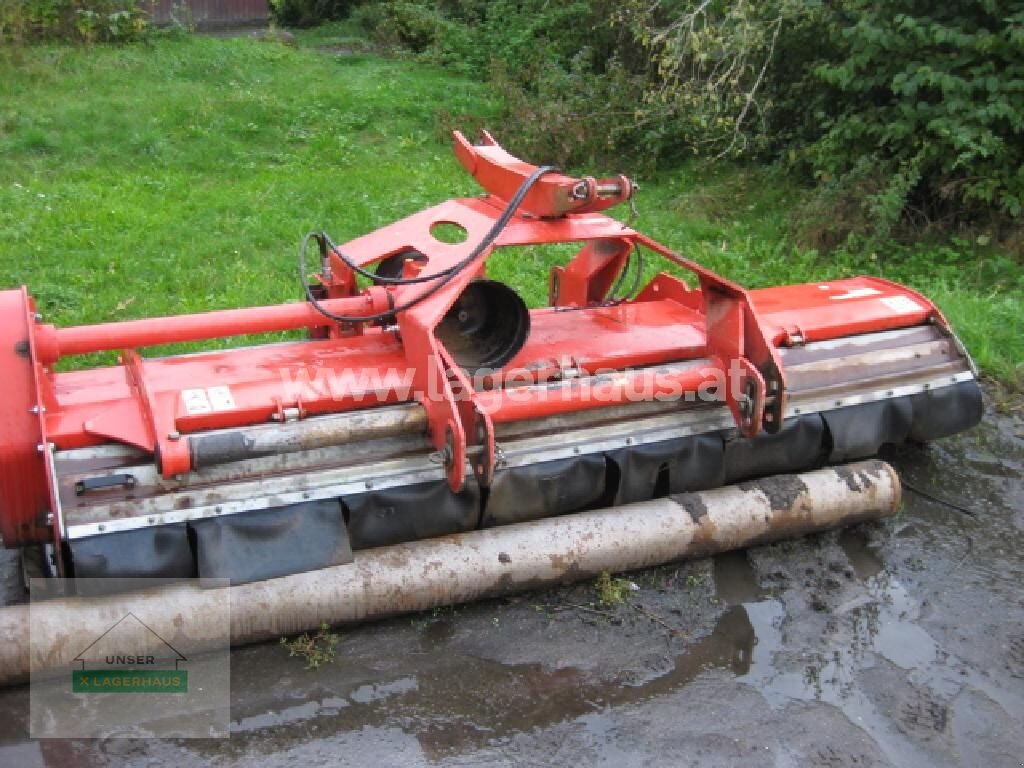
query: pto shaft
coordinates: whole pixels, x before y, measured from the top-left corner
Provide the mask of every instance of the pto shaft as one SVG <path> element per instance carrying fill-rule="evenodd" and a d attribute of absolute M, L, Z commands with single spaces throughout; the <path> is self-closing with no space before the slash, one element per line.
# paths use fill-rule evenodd
<path fill-rule="evenodd" d="M 141 348 L 165 344 L 190 342 L 244 335 L 311 328 L 333 323 L 307 302 L 219 311 L 63 328 L 47 325 L 36 326 L 37 348 L 41 362 L 48 365 L 63 357 L 98 352 Z M 350 317 L 374 315 L 390 309 L 387 294 L 383 288 L 375 287 L 356 297 L 322 300 L 321 305 L 332 313 Z"/>

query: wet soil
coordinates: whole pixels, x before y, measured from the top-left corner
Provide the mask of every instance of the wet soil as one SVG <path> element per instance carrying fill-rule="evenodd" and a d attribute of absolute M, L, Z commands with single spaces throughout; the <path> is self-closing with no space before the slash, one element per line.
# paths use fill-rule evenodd
<path fill-rule="evenodd" d="M 631 574 L 639 588 L 623 606 L 599 607 L 592 583 L 406 617 L 341 631 L 337 660 L 318 670 L 307 670 L 278 644 L 243 648 L 232 652 L 232 737 L 228 740 L 32 741 L 26 738 L 28 693 L 24 688 L 0 692 L 0 765 L 363 766 L 731 765 L 830 766 L 1024 765 L 1024 421 L 991 413 L 971 434 L 888 455 L 907 482 L 904 510 L 890 521 Z"/>

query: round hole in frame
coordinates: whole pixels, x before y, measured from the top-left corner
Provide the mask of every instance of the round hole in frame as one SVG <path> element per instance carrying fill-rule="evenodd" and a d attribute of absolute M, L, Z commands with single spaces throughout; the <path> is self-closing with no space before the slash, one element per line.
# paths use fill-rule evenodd
<path fill-rule="evenodd" d="M 433 238 L 440 242 L 448 244 L 459 244 L 465 242 L 468 237 L 468 233 L 465 227 L 457 223 L 448 221 L 439 221 L 432 224 L 430 228 L 430 233 Z"/>

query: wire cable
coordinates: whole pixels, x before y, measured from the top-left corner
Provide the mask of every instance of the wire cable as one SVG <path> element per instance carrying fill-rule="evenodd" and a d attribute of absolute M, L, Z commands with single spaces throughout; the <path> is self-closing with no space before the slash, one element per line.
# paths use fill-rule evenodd
<path fill-rule="evenodd" d="M 921 488 L 915 484 L 908 482 L 905 478 L 901 478 L 903 487 L 915 494 L 927 500 L 961 513 L 973 518 L 977 519 L 977 513 L 973 511 L 966 506 L 943 498 Z"/>
<path fill-rule="evenodd" d="M 311 287 L 307 281 L 306 254 L 310 240 L 316 238 L 323 247 L 322 237 L 349 267 L 355 266 L 348 258 L 344 257 L 325 233 L 310 232 L 303 238 L 298 255 L 299 277 L 308 302 L 323 316 L 337 323 L 363 323 L 379 321 L 411 308 L 437 293 L 454 278 L 456 274 L 478 258 L 493 243 L 508 224 L 529 192 L 542 176 L 558 170 L 553 166 L 540 166 L 526 178 L 491 228 L 466 257 L 450 267 L 422 278 L 386 278 L 387 283 L 397 280 L 399 284 L 434 281 L 432 285 L 402 305 L 393 307 L 387 311 L 369 315 L 349 316 L 336 314 L 325 308 L 313 294 Z M 382 279 L 357 267 L 357 272 L 376 280 Z"/>
<path fill-rule="evenodd" d="M 643 252 L 635 243 L 630 251 L 625 264 L 618 274 L 602 305 L 607 306 L 614 306 L 635 297 L 639 290 L 644 268 Z M 629 272 L 633 272 L 631 288 L 624 294 L 619 294 Z"/>
<path fill-rule="evenodd" d="M 438 272 L 427 275 L 408 278 L 400 277 L 386 277 L 364 269 L 343 253 L 326 232 L 322 232 L 317 236 L 320 241 L 322 254 L 326 255 L 326 246 L 353 271 L 360 276 L 370 279 L 376 284 L 395 285 L 404 285 L 424 283 L 442 278 L 457 270 L 458 265 L 454 265 Z"/>

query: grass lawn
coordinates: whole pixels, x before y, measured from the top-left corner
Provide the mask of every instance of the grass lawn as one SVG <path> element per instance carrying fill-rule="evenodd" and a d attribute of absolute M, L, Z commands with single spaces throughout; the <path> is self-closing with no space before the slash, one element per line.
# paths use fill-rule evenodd
<path fill-rule="evenodd" d="M 0 54 L 0 287 L 28 284 L 50 322 L 73 324 L 295 300 L 301 295 L 295 271 L 295 249 L 305 231 L 324 228 L 339 242 L 451 196 L 475 194 L 475 185 L 459 166 L 437 130 L 437 113 L 495 115 L 498 109 L 483 85 L 407 59 L 382 58 L 341 45 L 347 55 L 326 55 L 313 49 L 338 43 L 329 29 L 301 34 L 298 49 L 249 39 L 169 38 L 129 46 L 41 47 Z M 824 256 L 794 248 L 787 239 L 790 211 L 801 192 L 770 170 L 725 167 L 711 173 L 691 167 L 642 180 L 637 227 L 748 287 L 870 273 L 905 282 L 931 296 L 949 316 L 987 373 L 1008 383 L 1020 381 L 1024 348 L 1020 301 L 1024 293 L 1024 270 L 1016 257 L 964 243 L 887 250 L 876 254 Z M 544 300 L 547 268 L 562 252 L 509 252 L 493 263 L 492 275 L 515 284 L 534 305 Z"/>

